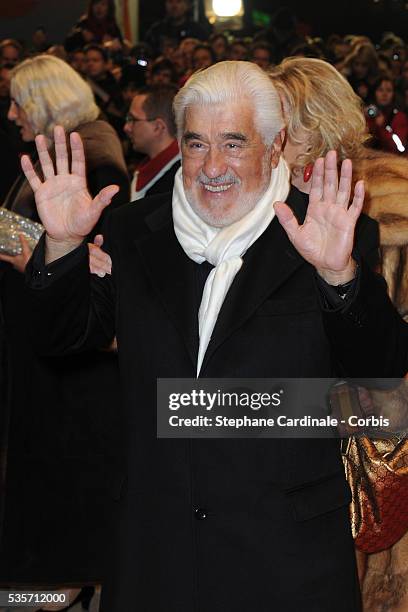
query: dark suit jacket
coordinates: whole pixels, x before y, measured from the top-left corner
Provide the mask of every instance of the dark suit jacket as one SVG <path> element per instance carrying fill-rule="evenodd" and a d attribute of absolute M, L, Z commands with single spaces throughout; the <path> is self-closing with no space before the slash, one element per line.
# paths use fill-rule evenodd
<path fill-rule="evenodd" d="M 181 161 L 176 161 L 171 168 L 146 192 L 145 197 L 150 197 L 155 195 L 162 194 L 169 192 L 172 192 L 174 184 L 174 178 L 177 171 L 180 167 Z"/>
<path fill-rule="evenodd" d="M 156 378 L 195 377 L 198 336 L 197 312 L 201 297 L 196 290 L 197 265 L 185 255 L 174 234 L 169 200 L 164 195 L 116 211 L 106 232 L 113 261 L 113 277 L 93 280 L 90 290 L 84 246 L 52 265 L 53 276 L 44 276 L 41 245 L 35 254 L 29 274 L 28 300 L 38 349 L 53 353 L 68 352 L 106 343 L 117 333 L 128 443 L 128 481 L 122 492 L 121 515 L 116 536 L 117 552 L 103 595 L 105 612 L 269 612 L 274 609 L 289 612 L 353 612 L 359 609 L 359 594 L 348 514 L 349 496 L 337 440 L 173 440 L 156 438 Z M 276 218 L 249 250 L 224 302 L 200 372 L 202 377 L 330 377 L 337 371 L 338 354 L 327 335 L 313 268 L 294 250 Z M 361 365 L 362 375 L 374 362 L 379 373 L 389 365 L 371 330 L 370 343 L 363 348 L 368 362 Z M 365 252 L 376 248 L 376 233 L 369 218 L 361 218 L 359 232 Z M 292 188 L 288 201 L 300 219 L 306 212 L 306 198 Z M 358 342 L 357 324 L 350 317 L 345 335 L 351 351 Z M 387 299 L 382 288 L 380 303 Z M 347 358 L 340 366 L 347 371 Z"/>

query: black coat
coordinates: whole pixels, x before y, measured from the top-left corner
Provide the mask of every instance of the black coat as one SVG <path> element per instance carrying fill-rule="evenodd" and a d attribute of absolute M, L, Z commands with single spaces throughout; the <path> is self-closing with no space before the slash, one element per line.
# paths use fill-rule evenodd
<path fill-rule="evenodd" d="M 197 264 L 186 257 L 174 234 L 169 198 L 162 196 L 120 209 L 112 215 L 106 232 L 113 261 L 113 277 L 93 280 L 91 294 L 84 246 L 52 265 L 53 276 L 44 276 L 42 245 L 38 249 L 28 273 L 29 285 L 27 293 L 37 348 L 48 353 L 68 352 L 106 343 L 117 334 L 128 443 L 127 485 L 122 489 L 121 516 L 115 536 L 117 548 L 108 582 L 104 583 L 102 609 L 107 612 L 269 612 L 274 609 L 289 612 L 351 612 L 359 610 L 359 593 L 348 514 L 350 492 L 344 477 L 338 440 L 169 440 L 156 438 L 156 378 L 195 377 L 198 336 L 197 313 L 201 297 L 197 289 Z M 201 372 L 201 377 L 331 377 L 337 370 L 336 347 L 331 347 L 315 281 L 315 273 L 291 245 L 276 218 L 248 251 L 221 309 Z M 380 373 L 391 365 L 381 345 L 376 346 L 373 331 L 364 351 Z M 374 223 L 363 217 L 359 222 L 362 250 L 370 252 L 377 247 Z M 305 214 L 306 198 L 293 188 L 288 201 L 300 219 Z M 344 340 L 352 351 L 357 341 L 357 324 L 350 317 Z M 392 366 L 395 376 L 403 372 L 401 363 Z M 384 289 L 378 294 L 380 304 L 386 300 Z M 389 322 L 388 310 L 379 325 Z M 369 368 L 362 364 L 361 375 Z"/>
<path fill-rule="evenodd" d="M 8 396 L 1 406 L 0 424 L 5 428 L 8 424 L 6 486 L 4 523 L 0 533 L 0 582 L 46 583 L 88 582 L 100 580 L 102 553 L 106 548 L 107 521 L 114 509 L 110 489 L 119 469 L 121 448 L 117 358 L 114 353 L 97 350 L 69 357 L 40 358 L 35 355 L 29 336 L 29 325 L 24 294 L 24 276 L 4 263 L 0 272 L 0 296 L 4 322 L 0 336 L 4 335 L 3 349 L 8 354 L 2 369 L 0 397 Z M 112 183 L 119 184 L 120 190 L 111 205 L 113 209 L 129 199 L 129 182 L 120 143 L 114 131 L 106 122 L 100 120 L 79 126 L 87 157 L 87 179 L 90 192 L 95 196 L 101 188 Z M 31 188 L 23 174 L 10 191 L 6 204 L 16 212 L 37 220 L 37 213 Z M 111 214 L 108 206 L 105 215 Z"/>
<path fill-rule="evenodd" d="M 154 183 L 152 187 L 146 191 L 145 197 L 149 197 L 170 192 L 172 192 L 174 185 L 174 179 L 176 173 L 180 167 L 181 163 L 180 161 L 176 161 L 160 179 Z"/>

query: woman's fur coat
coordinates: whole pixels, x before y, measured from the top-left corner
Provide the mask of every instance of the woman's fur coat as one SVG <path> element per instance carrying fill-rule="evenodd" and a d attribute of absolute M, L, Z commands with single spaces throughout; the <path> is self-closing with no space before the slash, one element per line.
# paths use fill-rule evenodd
<path fill-rule="evenodd" d="M 364 156 L 359 159 L 353 160 L 353 175 L 354 181 L 364 178 L 366 194 L 364 208 L 364 212 L 378 221 L 380 229 L 380 236 L 382 267 L 381 271 L 388 284 L 389 295 L 403 316 L 408 319 L 408 157 L 367 149 Z"/>

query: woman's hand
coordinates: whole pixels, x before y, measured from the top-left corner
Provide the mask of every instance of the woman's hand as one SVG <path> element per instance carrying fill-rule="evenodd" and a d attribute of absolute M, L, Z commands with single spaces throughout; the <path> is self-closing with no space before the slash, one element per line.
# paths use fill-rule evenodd
<path fill-rule="evenodd" d="M 23 234 L 19 234 L 19 238 L 22 250 L 20 254 L 12 256 L 13 255 L 0 254 L 0 260 L 12 264 L 15 269 L 23 274 L 27 264 L 31 256 L 32 252 L 27 240 Z"/>
<path fill-rule="evenodd" d="M 107 274 L 111 274 L 112 268 L 112 262 L 110 257 L 108 253 L 104 252 L 101 248 L 103 244 L 103 237 L 100 233 L 94 237 L 94 243 L 88 243 L 89 255 L 89 262 L 90 272 L 97 275 L 102 278 Z"/>

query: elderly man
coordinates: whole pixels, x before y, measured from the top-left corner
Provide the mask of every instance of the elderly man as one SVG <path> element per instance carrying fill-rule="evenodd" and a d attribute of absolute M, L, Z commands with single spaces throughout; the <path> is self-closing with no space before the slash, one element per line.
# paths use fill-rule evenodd
<path fill-rule="evenodd" d="M 107 612 L 268 612 L 275 610 L 290 612 L 353 612 L 359 610 L 359 592 L 348 515 L 349 493 L 336 440 L 169 440 L 156 438 L 156 378 L 161 377 L 327 377 L 340 369 L 349 375 L 403 375 L 405 359 L 392 356 L 398 323 L 381 282 L 360 262 L 358 274 L 352 254 L 354 229 L 364 200 L 363 184 L 357 184 L 350 207 L 351 162 L 344 162 L 339 185 L 335 153 L 316 163 L 308 212 L 307 198 L 289 186 L 288 170 L 280 155 L 283 127 L 279 98 L 267 75 L 256 65 L 245 62 L 223 62 L 193 76 L 175 98 L 175 111 L 182 154 L 182 168 L 176 176 L 173 197 L 157 196 L 114 212 L 104 233 L 113 264 L 112 276 L 89 278 L 85 238 L 118 188 L 107 187 L 92 201 L 85 186 L 83 150 L 78 135 L 71 134 L 72 169 L 70 174 L 63 130 L 56 128 L 57 171 L 53 167 L 43 137 L 36 138 L 45 180 L 38 179 L 27 156 L 21 162 L 33 189 L 46 233 L 31 261 L 29 300 L 37 342 L 41 350 L 56 354 L 109 344 L 116 333 L 123 386 L 128 452 L 127 484 L 122 486 L 117 551 L 103 595 L 102 609 Z M 373 288 L 372 303 L 383 308 L 376 335 L 371 322 L 361 323 L 366 287 Z M 360 218 L 357 233 L 370 235 L 370 220 Z M 357 243 L 356 258 L 364 255 Z"/>

